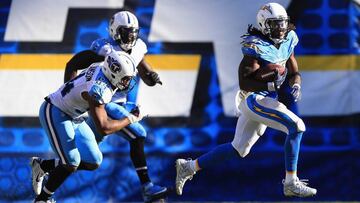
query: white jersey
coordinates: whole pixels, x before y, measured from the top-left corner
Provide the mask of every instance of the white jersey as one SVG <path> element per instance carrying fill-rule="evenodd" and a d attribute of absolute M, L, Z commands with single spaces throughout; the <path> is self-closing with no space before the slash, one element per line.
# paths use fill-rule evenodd
<path fill-rule="evenodd" d="M 90 49 L 99 55 L 105 56 L 107 54 L 111 52 L 111 48 L 117 51 L 124 51 L 119 45 L 119 44 L 110 37 L 106 38 L 104 38 L 98 39 L 93 42 Z M 139 38 L 138 38 L 135 45 L 131 50 L 132 51 L 128 54 L 133 58 L 133 61 L 136 68 L 138 65 L 144 57 L 147 52 L 147 47 L 145 43 Z M 113 97 L 111 102 L 122 103 L 126 102 L 126 97 L 127 93 L 125 92 L 121 92 L 117 91 Z"/>
<path fill-rule="evenodd" d="M 54 105 L 71 117 L 74 118 L 78 117 L 89 110 L 89 106 L 87 101 L 82 97 L 82 92 L 88 92 L 98 103 L 102 104 L 109 103 L 111 99 L 115 92 L 113 90 L 111 84 L 101 70 L 103 63 L 94 63 L 82 72 L 76 77 L 64 84 L 55 92 L 49 95 L 52 104 Z"/>

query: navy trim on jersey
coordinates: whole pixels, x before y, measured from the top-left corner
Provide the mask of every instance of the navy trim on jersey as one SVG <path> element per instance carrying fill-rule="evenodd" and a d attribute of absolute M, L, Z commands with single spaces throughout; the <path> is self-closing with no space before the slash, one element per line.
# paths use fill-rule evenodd
<path fill-rule="evenodd" d="M 52 110 L 53 106 L 51 103 L 47 103 L 46 107 L 45 108 L 45 117 L 47 125 L 48 130 L 50 134 L 50 139 L 57 152 L 59 157 L 62 161 L 63 164 L 69 163 L 67 161 L 67 157 L 66 157 L 62 147 L 61 144 L 61 143 L 57 134 L 56 128 L 54 127 L 54 123 L 52 117 Z M 47 115 L 47 108 L 49 108 L 49 115 Z M 58 146 L 58 148 L 56 144 L 55 145 L 55 141 L 57 142 Z M 50 122 L 49 124 L 48 120 L 49 118 Z M 54 133 L 51 132 L 53 131 Z M 56 140 L 54 140 L 55 138 Z"/>

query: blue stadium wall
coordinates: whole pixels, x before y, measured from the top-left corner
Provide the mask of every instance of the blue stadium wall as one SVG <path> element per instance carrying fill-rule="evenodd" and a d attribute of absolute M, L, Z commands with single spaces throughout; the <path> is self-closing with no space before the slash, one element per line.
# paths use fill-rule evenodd
<path fill-rule="evenodd" d="M 235 131 L 236 117 L 225 116 L 221 102 L 219 85 L 213 47 L 212 43 L 169 43 L 152 43 L 147 40 L 156 1 L 139 0 L 133 1 L 125 1 L 124 8 L 134 12 L 138 17 L 141 27 L 141 38 L 148 44 L 149 54 L 173 53 L 178 54 L 201 54 L 201 59 L 199 72 L 189 117 L 153 117 L 142 121 L 147 130 L 146 149 L 150 175 L 154 183 L 174 187 L 175 175 L 174 161 L 181 156 L 195 158 L 219 144 L 231 141 Z M 349 115 L 323 116 L 307 116 L 303 117 L 307 127 L 307 131 L 303 138 L 299 166 L 299 177 L 310 178 L 310 185 L 318 189 L 318 195 L 305 200 L 316 201 L 360 201 L 360 160 L 360 122 L 358 112 Z M 267 130 L 266 134 L 259 140 L 248 157 L 223 163 L 212 169 L 205 170 L 198 174 L 186 185 L 183 196 L 169 195 L 169 201 L 305 201 L 299 198 L 287 198 L 282 195 L 282 179 L 284 175 L 283 146 L 285 135 L 272 130 Z M 353 44 L 359 41 L 358 34 L 359 28 L 348 22 L 359 21 L 358 7 L 350 1 L 332 0 L 308 0 L 304 1 L 293 1 L 288 10 L 290 15 L 294 15 L 300 42 L 296 50 L 297 55 L 315 54 L 319 55 L 350 54 L 357 55 L 360 51 Z M 104 160 L 100 168 L 93 172 L 78 172 L 66 180 L 55 196 L 59 202 L 108 202 L 141 201 L 140 185 L 129 156 L 129 146 L 126 140 L 111 135 L 101 146 L 104 156 Z M 35 196 L 31 188 L 30 171 L 28 161 L 30 156 L 55 157 L 49 149 L 47 137 L 41 128 L 37 117 L 1 116 L 0 121 L 0 202 L 29 201 Z M 104 32 L 109 17 L 120 9 L 81 9 L 71 8 L 68 13 L 64 39 L 60 43 L 14 42 L 0 41 L 0 53 L 74 53 L 86 49 L 94 39 L 107 36 Z M 0 35 L 3 40 L 11 1 L 3 0 L 0 4 Z M 296 112 L 296 107 L 289 98 L 282 98 Z M 329 22 L 326 27 L 324 31 L 324 22 Z M 2 83 L 1 88 L 7 88 Z"/>

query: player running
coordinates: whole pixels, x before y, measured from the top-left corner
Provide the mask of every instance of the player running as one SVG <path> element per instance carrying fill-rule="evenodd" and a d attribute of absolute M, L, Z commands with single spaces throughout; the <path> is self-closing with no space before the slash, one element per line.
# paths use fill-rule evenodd
<path fill-rule="evenodd" d="M 248 30 L 248 34 L 243 36 L 243 43 L 242 51 L 244 55 L 239 67 L 239 80 L 240 90 L 237 95 L 237 107 L 240 113 L 237 123 L 235 135 L 233 141 L 219 146 L 195 160 L 178 159 L 176 162 L 176 191 L 178 195 L 182 194 L 183 189 L 185 182 L 193 177 L 198 170 L 214 167 L 229 159 L 235 159 L 239 157 L 245 157 L 256 142 L 263 134 L 266 128 L 270 127 L 283 132 L 287 134 L 285 145 L 285 178 L 283 181 L 283 191 L 285 196 L 291 196 L 306 197 L 315 195 L 317 190 L 308 186 L 307 183 L 297 177 L 297 169 L 298 157 L 302 135 L 305 131 L 305 125 L 302 120 L 277 100 L 277 90 L 285 79 L 286 75 L 290 76 L 289 81 L 295 101 L 299 100 L 301 95 L 301 78 L 298 70 L 298 66 L 294 54 L 294 48 L 298 42 L 298 38 L 294 30 L 294 26 L 289 24 L 289 18 L 285 10 L 280 4 L 274 3 L 268 3 L 261 7 L 257 14 L 257 21 L 258 29 L 250 26 Z M 286 67 L 289 74 L 277 75 L 274 81 L 266 82 L 255 79 L 256 71 L 267 66 L 267 64 L 278 64 Z"/>

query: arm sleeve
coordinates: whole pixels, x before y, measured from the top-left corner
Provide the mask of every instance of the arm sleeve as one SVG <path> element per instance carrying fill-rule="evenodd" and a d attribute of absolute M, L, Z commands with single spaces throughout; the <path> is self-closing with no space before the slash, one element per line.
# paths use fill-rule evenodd
<path fill-rule="evenodd" d="M 80 70 L 84 69 L 88 67 L 93 63 L 98 62 L 100 62 L 104 60 L 104 57 L 102 56 L 97 55 L 97 54 L 90 50 L 84 50 L 86 51 L 82 51 L 76 54 L 67 62 L 64 75 L 64 81 L 66 82 L 71 79 L 74 75 L 76 76 L 77 71 Z"/>
<path fill-rule="evenodd" d="M 90 50 L 97 54 L 98 55 L 105 56 L 111 52 L 112 48 L 112 47 L 107 39 L 101 38 L 103 39 L 98 39 L 94 41 L 93 42 L 91 45 Z"/>
<path fill-rule="evenodd" d="M 97 54 L 90 50 L 84 50 L 86 51 L 82 51 L 74 55 L 67 64 L 66 67 L 66 69 L 73 70 L 81 70 L 86 68 L 92 64 L 93 63 L 100 62 L 104 60 L 104 56 L 97 55 Z"/>

